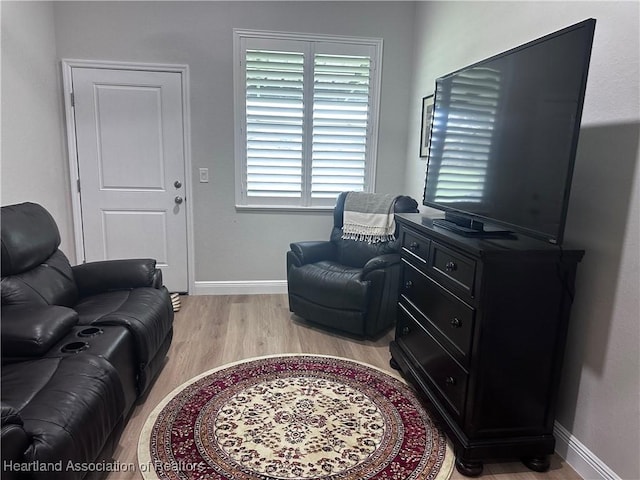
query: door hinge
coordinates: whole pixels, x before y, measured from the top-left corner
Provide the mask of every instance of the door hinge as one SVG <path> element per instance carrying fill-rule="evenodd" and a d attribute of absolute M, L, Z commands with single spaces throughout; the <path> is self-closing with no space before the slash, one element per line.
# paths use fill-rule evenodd
<path fill-rule="evenodd" d="M 71 106 L 74 107 L 75 107 L 75 97 L 74 92 L 71 92 L 70 94 L 70 98 Z"/>
<path fill-rule="evenodd" d="M 80 179 L 77 179 L 77 190 L 79 194 L 81 192 L 81 188 Z"/>

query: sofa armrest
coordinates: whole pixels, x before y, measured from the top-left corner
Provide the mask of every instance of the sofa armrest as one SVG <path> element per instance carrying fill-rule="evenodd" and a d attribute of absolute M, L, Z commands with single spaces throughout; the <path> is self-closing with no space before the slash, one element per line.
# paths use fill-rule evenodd
<path fill-rule="evenodd" d="M 23 422 L 18 411 L 13 407 L 2 401 L 0 405 L 1 424 L 2 428 L 3 426 L 12 424 L 22 426 Z"/>
<path fill-rule="evenodd" d="M 91 262 L 71 267 L 80 295 L 85 296 L 108 291 L 134 289 L 132 288 L 149 287 L 159 288 L 163 285 L 161 271 L 156 268 L 156 259 L 126 259 L 122 260 L 114 260 Z"/>
<path fill-rule="evenodd" d="M 371 273 L 377 270 L 384 269 L 388 268 L 394 265 L 398 265 L 401 260 L 400 254 L 385 254 L 374 257 L 367 262 L 364 266 L 361 275 L 361 280 L 366 280 L 366 277 Z"/>
<path fill-rule="evenodd" d="M 0 322 L 2 353 L 3 361 L 12 358 L 38 357 L 44 354 L 77 324 L 78 316 L 74 310 L 61 306 L 2 306 L 2 322 Z"/>
<path fill-rule="evenodd" d="M 324 260 L 335 260 L 336 252 L 335 245 L 329 241 L 304 241 L 304 242 L 290 243 L 290 249 L 291 256 L 295 259 L 294 264 L 296 266 L 300 266 Z"/>
<path fill-rule="evenodd" d="M 2 466 L 0 470 L 0 477 L 9 480 L 17 478 L 17 468 L 13 464 L 25 462 L 23 455 L 29 445 L 30 441 L 26 432 L 23 428 L 23 423 L 18 411 L 4 402 L 2 402 L 1 408 L 0 447 Z"/>

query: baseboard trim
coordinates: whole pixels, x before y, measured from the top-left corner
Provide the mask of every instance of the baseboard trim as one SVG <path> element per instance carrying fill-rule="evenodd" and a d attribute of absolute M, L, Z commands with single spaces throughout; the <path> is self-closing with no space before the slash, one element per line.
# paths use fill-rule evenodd
<path fill-rule="evenodd" d="M 263 281 L 196 281 L 194 285 L 193 295 L 238 295 L 261 294 L 280 294 L 287 293 L 287 280 L 265 280 Z"/>
<path fill-rule="evenodd" d="M 622 480 L 620 477 L 563 426 L 559 423 L 555 422 L 554 429 L 554 433 L 556 440 L 556 452 L 561 457 L 585 480 Z"/>

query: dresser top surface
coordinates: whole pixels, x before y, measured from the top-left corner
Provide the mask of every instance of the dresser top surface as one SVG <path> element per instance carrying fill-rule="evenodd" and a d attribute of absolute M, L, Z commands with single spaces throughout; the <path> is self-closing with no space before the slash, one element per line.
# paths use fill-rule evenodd
<path fill-rule="evenodd" d="M 529 254 L 538 253 L 542 255 L 559 254 L 566 258 L 570 258 L 579 263 L 585 251 L 564 246 L 562 247 L 520 234 L 514 234 L 513 238 L 485 238 L 469 237 L 458 234 L 433 224 L 434 218 L 421 213 L 401 213 L 396 215 L 396 220 L 400 223 L 413 228 L 432 238 L 452 245 L 481 257 L 496 254 L 503 254 L 511 253 L 517 255 L 525 252 Z"/>

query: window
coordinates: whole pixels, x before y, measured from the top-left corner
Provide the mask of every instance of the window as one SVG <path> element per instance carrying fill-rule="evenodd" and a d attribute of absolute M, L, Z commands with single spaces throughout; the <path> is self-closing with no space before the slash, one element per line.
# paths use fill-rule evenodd
<path fill-rule="evenodd" d="M 236 204 L 240 207 L 308 208 L 333 206 L 340 191 L 372 191 L 377 133 L 377 108 L 379 96 L 381 40 L 234 30 L 236 129 Z"/>

